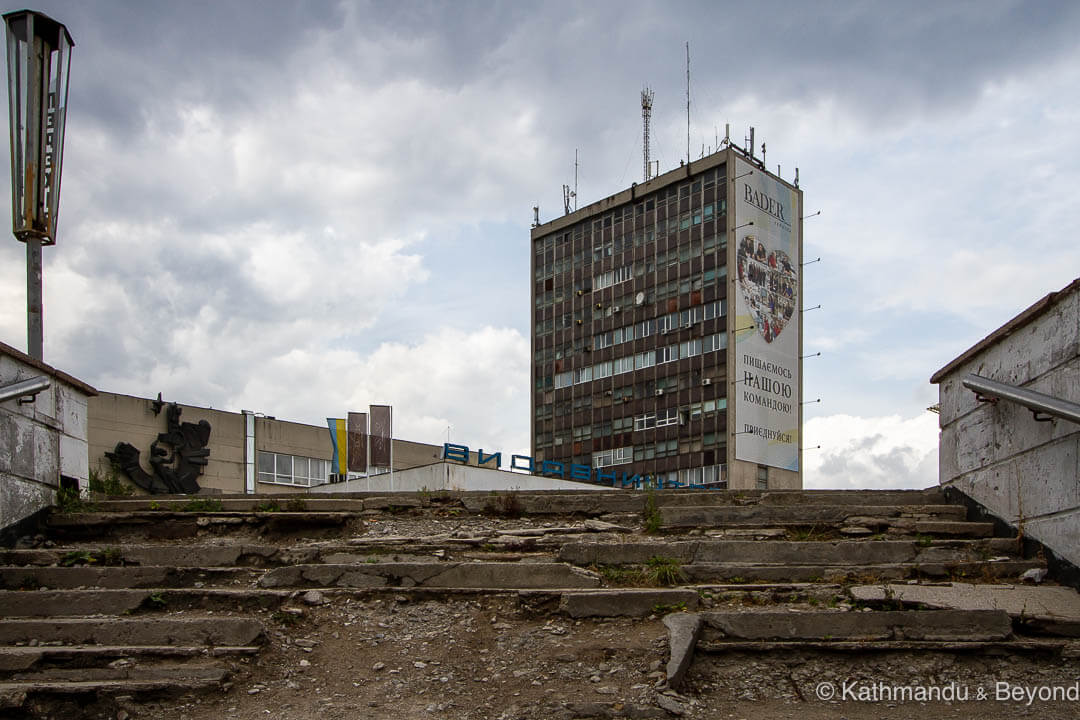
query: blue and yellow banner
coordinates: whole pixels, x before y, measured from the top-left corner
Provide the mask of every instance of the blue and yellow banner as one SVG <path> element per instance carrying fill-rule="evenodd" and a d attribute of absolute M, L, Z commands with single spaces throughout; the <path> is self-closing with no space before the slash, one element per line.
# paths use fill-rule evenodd
<path fill-rule="evenodd" d="M 333 456 L 331 462 L 331 471 L 342 476 L 347 473 L 347 438 L 346 419 L 326 418 L 330 433 L 333 452 Z"/>

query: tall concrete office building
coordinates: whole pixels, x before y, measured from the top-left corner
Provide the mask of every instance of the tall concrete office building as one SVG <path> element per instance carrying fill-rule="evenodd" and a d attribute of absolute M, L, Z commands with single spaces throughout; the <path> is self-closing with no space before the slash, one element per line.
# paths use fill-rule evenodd
<path fill-rule="evenodd" d="M 735 488 L 801 488 L 802 191 L 764 169 L 762 162 L 730 145 L 724 149 L 532 229 L 532 453 L 537 462 L 586 464 L 607 478 L 641 475 L 669 484 Z"/>

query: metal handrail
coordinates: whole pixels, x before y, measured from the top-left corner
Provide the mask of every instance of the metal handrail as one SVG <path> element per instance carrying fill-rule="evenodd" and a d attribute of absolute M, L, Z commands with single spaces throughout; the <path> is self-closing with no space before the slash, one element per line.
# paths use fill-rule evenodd
<path fill-rule="evenodd" d="M 962 381 L 963 385 L 981 397 L 1003 399 L 1020 404 L 1035 413 L 1038 420 L 1038 413 L 1043 413 L 1080 424 L 1080 404 L 1058 398 L 1042 393 L 993 380 L 974 374 L 968 374 Z"/>
<path fill-rule="evenodd" d="M 25 396 L 33 396 L 51 386 L 51 380 L 47 377 L 43 376 L 39 376 L 30 379 L 21 381 L 8 385 L 0 387 L 0 402 L 15 398 L 21 398 Z"/>

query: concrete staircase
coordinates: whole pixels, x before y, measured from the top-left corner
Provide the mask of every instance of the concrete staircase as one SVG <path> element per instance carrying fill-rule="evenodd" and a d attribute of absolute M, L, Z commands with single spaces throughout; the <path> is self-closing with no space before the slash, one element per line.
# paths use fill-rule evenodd
<path fill-rule="evenodd" d="M 279 681 L 301 688 L 289 670 L 280 678 L 259 660 L 312 650 L 328 632 L 341 642 L 359 629 L 358 620 L 330 621 L 329 610 L 395 608 L 425 604 L 498 613 L 510 634 L 543 621 L 541 628 L 621 628 L 664 637 L 663 645 L 635 659 L 645 677 L 577 687 L 571 672 L 558 695 L 521 701 L 520 717 L 709 716 L 709 702 L 724 700 L 715 679 L 717 659 L 798 652 L 808 660 L 866 654 L 1020 656 L 1047 672 L 1077 673 L 1080 600 L 1069 587 L 1020 585 L 1021 575 L 1046 569 L 1041 559 L 1021 557 L 1017 538 L 992 537 L 992 524 L 967 521 L 965 507 L 947 504 L 938 490 L 921 491 L 424 493 L 306 497 L 141 498 L 100 500 L 78 512 L 50 514 L 38 533 L 0 555 L 0 709 L 14 716 L 131 717 L 137 708 L 153 706 L 163 716 L 191 698 L 240 707 Z M 379 683 L 365 679 L 340 693 L 367 708 Z M 323 620 L 306 645 L 292 635 L 318 613 Z M 813 703 L 812 687 L 795 684 L 794 701 Z M 447 717 L 488 717 L 478 703 L 472 710 Z M 401 718 L 424 708 L 401 707 Z"/>

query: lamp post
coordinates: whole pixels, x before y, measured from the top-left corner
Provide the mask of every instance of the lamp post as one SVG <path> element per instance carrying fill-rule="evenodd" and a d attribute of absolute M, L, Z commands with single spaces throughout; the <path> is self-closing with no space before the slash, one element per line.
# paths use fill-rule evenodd
<path fill-rule="evenodd" d="M 38 12 L 25 10 L 3 14 L 7 30 L 8 83 L 11 153 L 11 176 L 13 235 L 27 246 L 27 271 L 28 355 L 43 360 L 42 287 L 41 246 L 55 244 L 71 51 L 74 44 L 65 26 Z"/>

